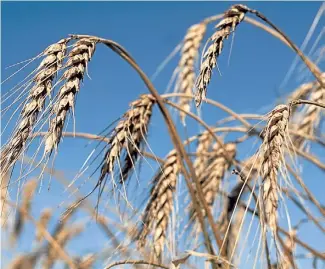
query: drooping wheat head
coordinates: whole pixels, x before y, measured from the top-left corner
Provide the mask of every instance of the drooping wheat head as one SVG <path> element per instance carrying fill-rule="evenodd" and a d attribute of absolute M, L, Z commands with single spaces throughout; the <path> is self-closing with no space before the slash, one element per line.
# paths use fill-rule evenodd
<path fill-rule="evenodd" d="M 21 113 L 18 124 L 13 134 L 8 142 L 4 147 L 1 153 L 0 165 L 3 172 L 7 172 L 19 157 L 25 148 L 26 142 L 30 136 L 34 128 L 40 113 L 43 111 L 46 99 L 52 93 L 52 85 L 57 73 L 60 69 L 66 53 L 67 44 L 70 39 L 63 39 L 51 45 L 43 52 L 44 58 L 38 68 L 35 76 L 33 79 L 33 85 L 26 100 Z"/>
<path fill-rule="evenodd" d="M 68 59 L 64 67 L 66 68 L 60 80 L 65 82 L 59 90 L 57 102 L 53 105 L 52 114 L 54 115 L 50 123 L 48 134 L 45 139 L 45 154 L 51 153 L 53 150 L 57 148 L 61 138 L 64 125 L 69 111 L 74 109 L 75 101 L 76 96 L 80 89 L 80 84 L 84 77 L 85 71 L 86 73 L 88 63 L 91 59 L 95 51 L 96 42 L 87 38 L 83 38 L 75 42 L 72 49 L 68 55 Z"/>
<path fill-rule="evenodd" d="M 262 167 L 261 165 L 262 187 L 262 194 L 261 203 L 263 207 L 263 214 L 266 223 L 273 233 L 276 234 L 277 224 L 278 193 L 279 190 L 277 178 L 278 172 L 282 162 L 283 147 L 290 114 L 289 106 L 285 105 L 279 105 L 273 109 L 269 116 L 267 126 L 266 125 L 264 140 L 261 149 Z"/>
<path fill-rule="evenodd" d="M 200 69 L 200 73 L 196 81 L 196 85 L 197 89 L 195 97 L 196 106 L 199 106 L 206 96 L 207 87 L 211 79 L 212 74 L 212 70 L 217 64 L 217 59 L 222 52 L 224 40 L 228 38 L 231 33 L 235 31 L 236 28 L 244 18 L 245 14 L 248 10 L 247 6 L 241 5 L 234 5 L 224 13 L 224 17 L 216 26 L 216 32 L 212 35 L 210 39 L 212 43 L 211 44 L 206 51 L 203 56 L 203 61 Z"/>
<path fill-rule="evenodd" d="M 196 74 L 195 73 L 195 63 L 197 60 L 201 43 L 203 38 L 206 31 L 206 23 L 200 23 L 194 25 L 189 28 L 184 38 L 183 43 L 180 60 L 178 64 L 178 76 L 177 83 L 176 92 L 187 94 L 192 94 L 193 88 L 194 87 Z M 187 111 L 190 111 L 190 103 L 191 99 L 179 97 L 179 105 Z M 186 114 L 181 111 L 180 114 L 183 124 L 185 124 L 185 118 Z"/>
<path fill-rule="evenodd" d="M 149 95 L 143 95 L 138 99 L 130 104 L 130 108 L 123 116 L 111 134 L 110 139 L 109 147 L 105 155 L 101 171 L 99 182 L 103 180 L 105 176 L 109 174 L 113 175 L 117 161 L 121 167 L 117 170 L 121 171 L 121 182 L 124 182 L 134 166 L 139 156 L 141 147 L 147 133 L 153 107 L 155 100 Z M 125 156 L 123 157 L 123 150 Z M 121 160 L 122 157 L 125 160 Z"/>
<path fill-rule="evenodd" d="M 155 259 L 160 260 L 164 247 L 169 219 L 173 206 L 173 197 L 175 190 L 178 173 L 180 172 L 180 167 L 176 151 L 172 150 L 168 155 L 164 164 L 154 178 L 149 200 L 145 209 L 142 226 L 137 237 L 138 243 L 141 248 L 145 246 L 147 237 L 151 232 L 153 235 L 153 249 Z"/>

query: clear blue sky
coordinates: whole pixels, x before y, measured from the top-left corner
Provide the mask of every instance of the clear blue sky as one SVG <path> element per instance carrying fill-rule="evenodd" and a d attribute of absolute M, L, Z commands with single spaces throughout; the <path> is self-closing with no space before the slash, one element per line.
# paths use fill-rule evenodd
<path fill-rule="evenodd" d="M 182 39 L 188 27 L 209 16 L 221 13 L 230 6 L 231 2 L 42 2 L 2 2 L 1 71 L 2 80 L 10 75 L 16 68 L 4 69 L 8 66 L 35 56 L 49 45 L 70 34 L 91 34 L 114 40 L 123 45 L 137 61 L 142 68 L 149 76 L 153 74 L 157 67 Z M 222 78 L 215 70 L 208 93 L 208 97 L 223 103 L 239 113 L 264 113 L 269 111 L 280 94 L 286 94 L 300 84 L 296 73 L 284 88 L 279 87 L 295 55 L 278 40 L 263 31 L 243 22 L 236 33 L 229 67 L 227 63 L 231 40 L 226 42 L 224 52 L 219 62 Z M 142 82 L 130 67 L 105 47 L 99 45 L 94 57 L 89 66 L 90 79 L 86 77 L 77 99 L 76 112 L 76 131 L 82 132 L 98 133 L 110 123 L 125 112 L 129 103 L 143 93 L 147 92 Z M 248 2 L 249 6 L 262 12 L 291 38 L 296 44 L 301 45 L 322 2 Z M 67 138 L 60 145 L 60 152 L 56 159 L 55 168 L 65 171 L 71 178 L 80 167 L 95 144 L 85 147 L 86 141 Z M 171 148 L 166 129 L 159 115 L 154 115 L 149 134 L 149 140 L 154 151 L 158 156 L 163 157 Z M 63 188 L 54 183 L 52 189 L 48 192 L 46 187 L 37 195 L 33 209 L 36 215 L 42 207 L 56 206 L 64 199 Z M 94 235 L 99 233 L 94 222 L 88 224 L 94 232 L 73 245 L 73 253 L 85 253 L 89 250 L 101 248 L 106 239 Z M 178 55 L 168 65 L 154 82 L 159 92 L 164 93 L 169 80 L 178 60 Z M 213 123 L 225 116 L 223 112 L 203 106 L 203 115 L 206 122 Z M 32 69 L 28 68 L 1 87 L 4 94 Z M 140 185 L 141 193 L 145 193 L 148 179 L 154 174 L 145 163 L 141 174 L 146 184 Z M 29 251 L 32 238 L 30 234 L 21 240 L 18 252 Z M 189 122 L 189 135 L 194 134 L 199 129 L 193 122 Z M 251 147 L 247 146 L 242 156 L 249 156 Z M 312 177 L 320 177 L 320 172 L 313 168 Z M 317 29 L 325 26 L 323 17 Z M 2 143 L 8 138 L 8 131 L 2 137 Z M 181 127 L 182 138 L 186 138 L 186 132 Z M 211 25 L 207 36 L 214 30 Z M 314 34 L 310 44 L 316 39 Z M 3 123 L 9 119 L 5 115 Z M 71 120 L 68 130 L 72 129 Z M 92 184 L 88 182 L 88 190 Z"/>

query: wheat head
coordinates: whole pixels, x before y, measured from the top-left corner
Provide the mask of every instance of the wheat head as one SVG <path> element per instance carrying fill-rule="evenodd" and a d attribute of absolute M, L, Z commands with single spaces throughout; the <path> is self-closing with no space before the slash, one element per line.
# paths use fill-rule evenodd
<path fill-rule="evenodd" d="M 153 234 L 153 238 L 154 254 L 156 259 L 160 260 L 166 238 L 166 233 L 169 220 L 169 217 L 173 207 L 173 197 L 176 186 L 177 176 L 180 171 L 180 167 L 176 150 L 172 150 L 168 155 L 163 166 L 153 180 L 153 186 L 151 190 L 150 198 L 145 209 L 145 213 L 143 219 L 143 224 L 137 238 L 139 242 L 139 246 L 141 247 L 145 246 L 146 238 L 151 231 Z"/>
<path fill-rule="evenodd" d="M 15 131 L 1 153 L 1 158 L 0 162 L 2 171 L 7 172 L 10 167 L 14 164 L 24 149 L 26 142 L 30 136 L 37 121 L 39 115 L 43 110 L 47 96 L 51 95 L 53 81 L 57 73 L 60 69 L 62 65 L 62 62 L 65 56 L 67 43 L 70 39 L 63 39 L 51 45 L 42 53 L 45 57 L 38 67 L 37 72 L 33 79 L 33 85 L 22 109 L 19 122 Z"/>
<path fill-rule="evenodd" d="M 262 156 L 261 175 L 263 180 L 262 185 L 262 203 L 264 212 L 264 216 L 266 223 L 273 232 L 276 233 L 277 225 L 278 192 L 277 174 L 282 162 L 282 155 L 283 149 L 282 149 L 284 142 L 290 114 L 289 106 L 285 105 L 279 105 L 273 109 L 269 116 L 267 125 L 265 131 L 264 142 L 263 140 L 261 158 Z"/>
<path fill-rule="evenodd" d="M 312 136 L 316 133 L 314 133 L 315 127 L 317 127 L 320 121 L 322 112 L 321 108 L 313 105 L 309 105 L 299 119 L 299 123 L 297 126 L 298 131 L 306 134 Z M 323 103 L 325 102 L 325 89 L 321 85 L 317 84 L 311 92 L 310 95 L 309 99 L 312 101 L 316 102 Z M 303 137 L 299 136 L 293 138 L 293 142 L 296 147 L 300 148 L 305 140 Z M 325 80 L 325 76 L 323 76 L 324 78 L 324 82 Z"/>
<path fill-rule="evenodd" d="M 208 161 L 205 166 L 202 174 L 198 175 L 200 179 L 200 184 L 208 206 L 209 206 L 210 210 L 212 209 L 215 199 L 219 190 L 220 184 L 224 177 L 225 173 L 229 168 L 231 164 L 226 160 L 225 153 L 231 161 L 235 157 L 236 151 L 236 145 L 233 143 L 226 143 L 222 149 L 219 144 L 215 143 L 213 146 L 212 151 L 213 151 L 212 155 Z M 191 208 L 191 215 L 196 216 L 195 208 Z M 206 215 L 203 211 L 204 217 Z"/>
<path fill-rule="evenodd" d="M 178 76 L 177 89 L 178 92 L 190 95 L 192 93 L 195 82 L 195 76 L 196 78 L 195 69 L 195 63 L 198 57 L 199 49 L 203 38 L 206 31 L 206 24 L 202 23 L 193 25 L 189 28 L 184 38 L 183 43 L 180 60 L 178 64 L 178 68 L 179 72 Z M 190 111 L 190 98 L 179 98 L 179 104 L 180 106 L 187 111 Z M 185 119 L 186 113 L 181 111 L 180 114 L 183 124 L 185 124 Z"/>
<path fill-rule="evenodd" d="M 224 13 L 224 17 L 216 26 L 216 32 L 212 35 L 210 39 L 212 43 L 204 54 L 203 57 L 203 61 L 200 69 L 200 73 L 196 81 L 196 85 L 197 89 L 195 97 L 196 106 L 199 106 L 206 96 L 207 87 L 211 79 L 212 74 L 212 70 L 217 64 L 217 59 L 222 52 L 224 40 L 228 38 L 231 33 L 235 31 L 236 28 L 244 18 L 245 14 L 249 8 L 243 5 L 234 5 Z"/>
<path fill-rule="evenodd" d="M 87 38 L 83 38 L 75 42 L 72 49 L 68 55 L 68 59 L 64 67 L 66 68 L 60 80 L 65 82 L 59 90 L 57 102 L 54 104 L 52 112 L 54 115 L 50 123 L 48 134 L 45 139 L 45 154 L 50 153 L 57 148 L 60 141 L 67 114 L 72 109 L 74 109 L 76 95 L 80 89 L 80 84 L 84 76 L 88 63 L 91 59 L 95 51 L 96 42 Z"/>
<path fill-rule="evenodd" d="M 117 160 L 121 166 L 121 181 L 125 180 L 137 161 L 142 143 L 146 136 L 152 112 L 152 110 L 155 100 L 149 95 L 143 95 L 138 99 L 130 104 L 130 108 L 123 116 L 113 131 L 110 138 L 110 145 L 105 155 L 101 171 L 99 182 L 108 174 L 113 174 Z M 123 149 L 125 153 L 124 161 L 120 160 Z"/>

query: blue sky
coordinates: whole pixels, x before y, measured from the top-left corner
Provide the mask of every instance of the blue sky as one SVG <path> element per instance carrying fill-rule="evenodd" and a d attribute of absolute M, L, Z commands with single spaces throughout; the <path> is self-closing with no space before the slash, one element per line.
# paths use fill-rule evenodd
<path fill-rule="evenodd" d="M 209 16 L 221 13 L 230 6 L 231 2 L 2 2 L 1 19 L 2 26 L 1 59 L 1 72 L 2 80 L 10 75 L 16 68 L 4 69 L 8 66 L 37 55 L 49 45 L 70 34 L 91 34 L 114 40 L 123 45 L 137 61 L 142 68 L 149 76 L 153 74 L 158 66 L 171 52 L 182 39 L 188 27 Z M 231 39 L 226 43 L 224 51 L 219 61 L 222 77 L 215 71 L 208 92 L 208 97 L 223 103 L 239 113 L 266 113 L 271 109 L 280 95 L 287 94 L 299 84 L 299 74 L 295 73 L 284 88 L 279 87 L 295 55 L 292 51 L 270 35 L 248 24 L 244 23 L 239 26 L 235 35 L 229 66 L 227 64 Z M 103 46 L 99 46 L 89 66 L 90 79 L 86 77 L 77 99 L 76 112 L 76 130 L 80 132 L 98 133 L 110 123 L 125 112 L 129 103 L 147 91 L 144 85 L 133 70 L 116 55 Z M 247 5 L 262 12 L 294 41 L 298 46 L 302 43 L 322 2 L 248 2 Z M 86 147 L 87 141 L 67 138 L 60 145 L 60 152 L 56 159 L 55 168 L 63 170 L 71 178 L 80 167 L 95 144 L 91 144 Z M 165 156 L 172 147 L 167 136 L 167 130 L 159 115 L 155 115 L 150 127 L 149 140 L 153 150 L 160 157 Z M 33 209 L 36 215 L 42 207 L 57 206 L 64 199 L 63 188 L 54 182 L 49 193 L 46 187 L 37 195 Z M 179 58 L 175 56 L 153 83 L 160 93 L 164 92 Z M 201 114 L 208 123 L 216 122 L 227 114 L 203 105 Z M 4 93 L 22 79 L 32 69 L 28 68 L 1 86 Z M 21 253 L 30 249 L 31 236 L 25 236 L 17 250 Z M 154 174 L 145 164 L 141 174 L 146 182 Z M 188 135 L 196 133 L 199 129 L 194 122 L 188 121 Z M 97 242 L 91 242 L 89 248 L 98 248 L 105 240 L 99 237 Z M 243 147 L 242 157 L 249 156 L 251 145 Z M 177 118 L 177 124 L 183 139 L 187 137 Z M 319 171 L 313 167 L 311 177 L 321 177 Z M 148 191 L 147 184 L 140 185 L 141 193 Z M 76 243 L 75 250 L 79 248 L 81 253 L 88 251 Z M 315 33 L 325 25 L 323 17 Z M 317 35 L 314 34 L 306 51 L 310 48 Z M 1 139 L 3 144 L 10 133 L 6 132 Z M 89 243 L 89 236 L 84 236 L 82 243 Z M 208 35 L 214 32 L 211 24 Z M 93 222 L 89 224 L 93 230 L 96 226 Z M 316 185 L 311 184 L 317 194 Z M 9 120 L 5 115 L 3 122 Z"/>

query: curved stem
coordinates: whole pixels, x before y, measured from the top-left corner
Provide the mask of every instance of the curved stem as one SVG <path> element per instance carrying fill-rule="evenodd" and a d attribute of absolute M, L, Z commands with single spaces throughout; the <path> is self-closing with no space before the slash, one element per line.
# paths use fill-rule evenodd
<path fill-rule="evenodd" d="M 207 213 L 209 225 L 210 225 L 213 231 L 216 240 L 219 246 L 221 246 L 221 237 L 217 230 L 214 224 L 213 218 L 205 199 L 201 188 L 200 183 L 197 177 L 192 163 L 189 157 L 186 153 L 186 151 L 178 134 L 175 126 L 168 111 L 164 105 L 164 103 L 161 97 L 149 79 L 146 75 L 138 65 L 127 52 L 124 48 L 115 42 L 94 36 L 84 35 L 74 35 L 73 38 L 82 38 L 84 37 L 96 40 L 96 41 L 104 44 L 110 48 L 133 67 L 133 68 L 139 75 L 147 87 L 150 92 L 155 98 L 168 128 L 174 146 L 178 153 L 183 170 L 186 172 L 186 167 L 182 160 L 184 160 L 189 169 L 190 177 L 195 183 L 196 189 L 199 197 L 197 197 L 190 181 L 187 177 L 185 177 L 187 185 L 191 195 L 191 197 L 198 212 L 198 216 L 201 227 L 204 235 L 206 247 L 211 254 L 214 254 L 212 243 L 210 239 L 206 228 L 204 224 L 204 221 L 202 213 L 200 209 L 202 203 L 203 207 Z"/>
<path fill-rule="evenodd" d="M 247 8 L 249 9 L 247 11 L 255 15 L 259 18 L 266 22 L 268 24 L 284 38 L 292 49 L 296 52 L 309 69 L 315 77 L 323 89 L 324 87 L 325 89 L 325 83 L 322 78 L 322 75 L 318 67 L 306 56 L 303 53 L 290 39 L 287 35 L 283 33 L 280 29 L 267 18 L 261 13 L 259 11 Z"/>

